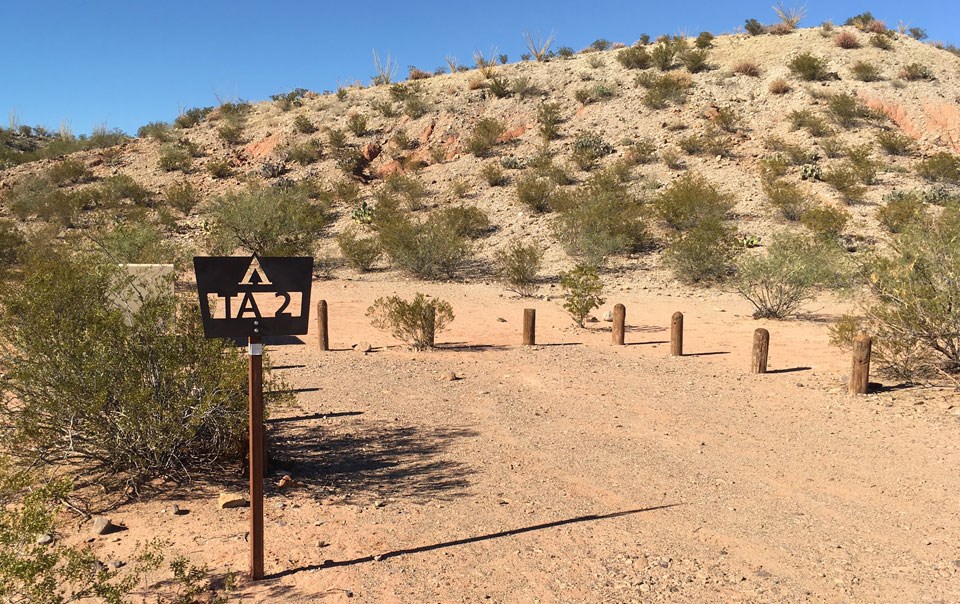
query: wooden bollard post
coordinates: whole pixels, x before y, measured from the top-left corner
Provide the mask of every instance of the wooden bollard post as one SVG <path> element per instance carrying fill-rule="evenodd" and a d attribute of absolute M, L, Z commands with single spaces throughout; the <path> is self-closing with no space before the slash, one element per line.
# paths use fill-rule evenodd
<path fill-rule="evenodd" d="M 770 336 L 768 330 L 763 328 L 759 328 L 754 331 L 752 354 L 751 372 L 757 374 L 763 374 L 767 372 L 767 365 L 769 349 L 769 340 Z"/>
<path fill-rule="evenodd" d="M 324 300 L 319 300 L 317 304 L 318 339 L 319 347 L 321 351 L 329 351 L 328 319 L 327 302 Z"/>
<path fill-rule="evenodd" d="M 683 356 L 683 314 L 680 312 L 675 312 L 672 317 L 671 324 L 671 356 Z"/>
<path fill-rule="evenodd" d="M 534 309 L 528 308 L 524 310 L 523 321 L 522 344 L 525 345 L 531 346 L 535 345 L 536 341 L 535 330 L 536 332 L 536 310 Z"/>
<path fill-rule="evenodd" d="M 624 345 L 625 335 L 624 336 L 625 326 L 625 317 L 626 309 L 624 305 L 619 303 L 615 305 L 613 312 L 613 324 L 612 337 L 614 345 Z"/>
<path fill-rule="evenodd" d="M 850 394 L 866 394 L 868 390 L 869 380 L 869 371 L 872 342 L 871 337 L 863 333 L 859 333 L 856 337 L 853 344 L 851 376 L 850 375 L 849 390 Z"/>
<path fill-rule="evenodd" d="M 436 324 L 436 308 L 431 308 L 431 313 L 427 317 L 427 323 L 425 327 L 427 332 L 426 334 L 429 348 L 435 348 Z"/>

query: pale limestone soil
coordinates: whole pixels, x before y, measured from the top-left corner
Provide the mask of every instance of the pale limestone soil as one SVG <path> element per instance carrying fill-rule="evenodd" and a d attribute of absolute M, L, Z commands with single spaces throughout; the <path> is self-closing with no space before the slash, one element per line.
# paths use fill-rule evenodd
<path fill-rule="evenodd" d="M 297 395 L 296 405 L 271 413 L 272 485 L 285 473 L 304 484 L 289 490 L 267 489 L 267 582 L 245 588 L 246 601 L 477 602 L 952 602 L 960 600 L 960 520 L 954 501 L 959 488 L 956 393 L 927 386 L 850 398 L 841 389 L 849 358 L 829 345 L 825 324 L 813 321 L 760 322 L 750 319 L 748 304 L 730 295 L 668 297 L 651 290 L 615 291 L 603 310 L 620 301 L 627 305 L 627 347 L 611 346 L 608 322 L 574 330 L 556 301 L 510 299 L 483 285 L 434 285 L 424 290 L 450 301 L 458 315 L 433 352 L 412 353 L 371 327 L 362 313 L 373 298 L 393 291 L 408 297 L 417 283 L 317 282 L 314 295 L 329 302 L 332 352 L 319 353 L 313 332 L 300 345 L 272 347 L 272 362 Z M 246 510 L 216 510 L 216 489 L 201 486 L 121 508 L 113 516 L 130 529 L 94 543 L 103 560 L 127 557 L 135 542 L 159 535 L 217 572 L 246 570 Z M 771 330 L 771 375 L 748 374 L 751 332 L 760 325 Z M 675 309 L 685 312 L 685 358 L 669 358 L 668 320 Z M 518 347 L 522 308 L 537 307 L 539 347 Z M 174 502 L 191 511 L 183 517 L 164 513 Z M 366 356 L 349 349 L 362 340 L 375 349 Z M 824 300 L 822 313 L 839 312 L 843 307 Z"/>

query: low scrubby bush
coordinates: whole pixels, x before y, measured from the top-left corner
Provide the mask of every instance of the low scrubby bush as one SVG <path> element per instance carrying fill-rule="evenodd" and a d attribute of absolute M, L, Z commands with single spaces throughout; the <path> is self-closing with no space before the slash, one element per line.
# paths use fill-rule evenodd
<path fill-rule="evenodd" d="M 412 300 L 408 301 L 396 296 L 377 298 L 367 311 L 373 325 L 379 329 L 390 331 L 394 337 L 407 343 L 417 350 L 424 350 L 434 346 L 435 335 L 444 329 L 454 318 L 452 307 L 448 302 L 438 299 L 428 299 L 426 295 L 417 292 Z"/>
<path fill-rule="evenodd" d="M 188 172 L 192 164 L 193 158 L 189 151 L 178 145 L 172 144 L 164 146 L 161 150 L 158 162 L 158 167 L 165 172 L 179 171 L 184 172 Z"/>
<path fill-rule="evenodd" d="M 171 126 L 165 122 L 157 122 L 151 122 L 138 128 L 137 135 L 140 138 L 151 138 L 158 142 L 164 143 L 169 142 L 172 138 Z"/>
<path fill-rule="evenodd" d="M 485 157 L 489 155 L 492 149 L 496 144 L 498 139 L 505 131 L 505 126 L 501 121 L 494 118 L 483 118 L 478 120 L 471 135 L 466 142 L 467 150 L 472 154 L 478 157 Z"/>
<path fill-rule="evenodd" d="M 532 173 L 526 173 L 517 180 L 516 187 L 517 198 L 520 203 L 539 213 L 548 212 L 551 208 L 551 200 L 555 191 L 555 186 L 550 180 L 538 176 Z"/>
<path fill-rule="evenodd" d="M 614 152 L 614 148 L 603 140 L 598 134 L 589 132 L 578 135 L 574 141 L 573 146 L 573 152 L 571 158 L 578 167 L 583 170 L 590 170 L 594 168 L 598 160 Z"/>
<path fill-rule="evenodd" d="M 186 181 L 169 184 L 164 190 L 163 196 L 167 203 L 185 214 L 189 214 L 199 201 L 199 194 L 192 184 Z"/>
<path fill-rule="evenodd" d="M 561 116 L 560 104 L 556 102 L 544 102 L 538 107 L 537 114 L 537 118 L 540 125 L 540 134 L 546 140 L 552 140 L 559 137 L 559 125 L 563 120 Z"/>
<path fill-rule="evenodd" d="M 859 61 L 851 67 L 851 71 L 855 79 L 866 82 L 874 82 L 882 79 L 879 68 L 874 64 L 864 61 Z"/>
<path fill-rule="evenodd" d="M 829 76 L 827 60 L 817 57 L 808 52 L 804 52 L 797 55 L 788 63 L 788 67 L 793 74 L 806 81 L 819 81 L 827 79 Z"/>
<path fill-rule="evenodd" d="M 764 192 L 773 207 L 777 209 L 784 219 L 795 222 L 800 220 L 810 206 L 810 201 L 798 185 L 781 180 L 771 180 L 763 183 Z"/>
<path fill-rule="evenodd" d="M 514 240 L 508 246 L 496 251 L 494 258 L 496 274 L 501 283 L 509 290 L 514 292 L 523 297 L 533 296 L 536 291 L 536 279 L 542 265 L 542 249 L 534 243 L 525 243 L 520 240 Z"/>
<path fill-rule="evenodd" d="M 717 217 L 708 216 L 683 233 L 675 233 L 664 252 L 663 261 L 673 272 L 678 279 L 686 283 L 720 282 L 726 279 L 732 271 L 732 264 L 737 251 L 734 228 Z"/>
<path fill-rule="evenodd" d="M 579 327 L 583 328 L 585 320 L 593 310 L 600 307 L 605 301 L 602 296 L 603 286 L 595 267 L 587 265 L 580 265 L 569 271 L 560 273 L 560 283 L 564 291 L 564 308 L 571 316 Z"/>
<path fill-rule="evenodd" d="M 925 204 L 921 196 L 914 192 L 898 191 L 885 197 L 885 205 L 876 211 L 877 220 L 891 233 L 901 233 L 911 225 L 918 223 L 925 217 Z"/>
<path fill-rule="evenodd" d="M 836 240 L 842 233 L 844 228 L 849 220 L 849 213 L 842 209 L 827 205 L 819 205 L 806 210 L 801 217 L 800 221 L 802 225 L 811 231 L 817 238 L 825 240 Z"/>
<path fill-rule="evenodd" d="M 633 46 L 619 51 L 616 56 L 617 61 L 627 69 L 646 69 L 651 66 L 652 60 L 649 54 L 645 48 L 641 46 Z"/>
<path fill-rule="evenodd" d="M 916 168 L 917 174 L 928 181 L 935 182 L 941 182 L 953 184 L 960 184 L 960 156 L 954 154 L 949 152 L 942 151 L 934 154 L 929 157 L 924 159 L 917 163 Z"/>
<path fill-rule="evenodd" d="M 715 221 L 722 221 L 734 204 L 730 196 L 721 192 L 705 178 L 697 174 L 687 173 L 673 181 L 670 185 L 660 190 L 653 199 L 653 208 L 657 216 L 670 228 L 676 231 L 684 231 L 696 227 L 699 223 L 710 220 Z"/>
<path fill-rule="evenodd" d="M 907 81 L 930 80 L 934 80 L 935 78 L 932 71 L 926 66 L 920 63 L 911 63 L 902 68 L 898 75 L 899 78 Z"/>
<path fill-rule="evenodd" d="M 382 254 L 382 248 L 378 237 L 362 237 L 358 228 L 352 226 L 336 237 L 341 254 L 350 266 L 361 272 L 369 271 Z"/>

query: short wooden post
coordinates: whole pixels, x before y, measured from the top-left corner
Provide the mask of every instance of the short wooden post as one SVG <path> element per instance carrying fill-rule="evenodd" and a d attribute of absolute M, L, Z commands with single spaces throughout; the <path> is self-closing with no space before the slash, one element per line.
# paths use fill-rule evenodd
<path fill-rule="evenodd" d="M 324 300 L 319 300 L 317 304 L 318 339 L 320 351 L 329 351 L 329 346 L 328 323 L 327 302 Z"/>
<path fill-rule="evenodd" d="M 763 328 L 759 328 L 754 331 L 752 354 L 751 372 L 755 374 L 762 374 L 767 372 L 767 366 L 769 347 L 769 340 L 770 336 L 768 330 Z"/>
<path fill-rule="evenodd" d="M 671 324 L 671 356 L 683 356 L 683 316 L 682 312 L 675 312 L 672 317 Z"/>
<path fill-rule="evenodd" d="M 435 347 L 436 325 L 436 307 L 431 307 L 431 312 L 426 316 L 427 322 L 425 326 L 429 349 Z"/>
<path fill-rule="evenodd" d="M 625 335 L 625 317 L 626 309 L 624 305 L 619 303 L 615 305 L 613 312 L 613 321 L 612 340 L 615 345 L 624 345 Z"/>
<path fill-rule="evenodd" d="M 252 580 L 257 581 L 264 578 L 264 520 L 263 516 L 264 500 L 264 430 L 263 423 L 262 338 L 258 335 L 249 337 L 248 346 L 249 356 L 249 391 L 248 406 L 249 428 L 250 528 L 250 571 Z"/>
<path fill-rule="evenodd" d="M 850 375 L 849 390 L 850 394 L 866 394 L 868 390 L 869 380 L 869 371 L 872 342 L 871 337 L 863 333 L 859 333 L 856 337 L 853 344 L 851 376 Z"/>
<path fill-rule="evenodd" d="M 528 308 L 524 310 L 523 320 L 522 345 L 534 346 L 536 342 L 535 332 L 536 322 L 536 309 Z"/>

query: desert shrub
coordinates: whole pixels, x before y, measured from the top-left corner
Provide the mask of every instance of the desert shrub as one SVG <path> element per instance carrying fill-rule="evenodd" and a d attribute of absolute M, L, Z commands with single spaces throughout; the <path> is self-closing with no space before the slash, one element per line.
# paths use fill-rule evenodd
<path fill-rule="evenodd" d="M 909 227 L 894 239 L 889 252 L 871 260 L 865 272 L 871 277 L 866 281 L 873 298 L 864 308 L 863 328 L 874 337 L 873 357 L 876 366 L 882 373 L 903 379 L 921 378 L 944 372 L 954 373 L 960 369 L 960 316 L 955 312 L 960 300 L 960 216 L 955 208 L 950 208 L 938 218 L 929 217 Z"/>
<path fill-rule="evenodd" d="M 525 243 L 521 240 L 514 240 L 507 246 L 496 251 L 494 258 L 495 268 L 498 279 L 508 290 L 514 292 L 523 297 L 529 297 L 534 295 L 536 291 L 536 277 L 542 265 L 543 252 L 540 247 L 532 243 Z"/>
<path fill-rule="evenodd" d="M 298 88 L 286 93 L 276 94 L 270 96 L 270 99 L 275 102 L 280 109 L 285 112 L 297 107 L 302 106 L 304 98 L 308 91 L 302 88 Z"/>
<path fill-rule="evenodd" d="M 189 214 L 199 201 L 199 194 L 190 182 L 184 181 L 169 184 L 164 190 L 163 196 L 167 203 L 185 214 Z"/>
<path fill-rule="evenodd" d="M 219 160 L 214 160 L 207 163 L 206 168 L 208 173 L 217 179 L 223 179 L 231 177 L 233 175 L 233 171 L 230 165 L 227 161 Z"/>
<path fill-rule="evenodd" d="M 347 123 L 348 129 L 356 136 L 360 137 L 365 135 L 368 131 L 367 118 L 365 115 L 359 113 L 355 113 L 348 116 Z"/>
<path fill-rule="evenodd" d="M 656 214 L 667 226 L 676 231 L 685 231 L 694 228 L 699 224 L 708 220 L 718 222 L 722 221 L 734 204 L 730 196 L 721 192 L 705 178 L 696 174 L 686 173 L 658 192 L 653 201 L 653 208 Z"/>
<path fill-rule="evenodd" d="M 886 130 L 877 134 L 877 141 L 881 148 L 889 155 L 902 156 L 911 154 L 913 147 L 913 140 L 908 136 L 892 130 Z"/>
<path fill-rule="evenodd" d="M 511 91 L 518 96 L 522 98 L 526 98 L 538 94 L 538 90 L 531 80 L 528 76 L 515 76 L 511 84 Z"/>
<path fill-rule="evenodd" d="M 126 174 L 117 174 L 103 180 L 99 185 L 101 204 L 115 204 L 125 199 L 139 206 L 153 206 L 153 193 L 138 183 L 130 176 Z"/>
<path fill-rule="evenodd" d="M 317 139 L 311 139 L 302 143 L 291 146 L 285 153 L 285 161 L 290 162 L 295 162 L 301 165 L 308 165 L 314 163 L 320 159 L 322 155 L 322 143 Z"/>
<path fill-rule="evenodd" d="M 702 49 L 684 51 L 680 56 L 681 61 L 686 69 L 691 73 L 699 73 L 710 68 L 707 62 L 707 51 Z"/>
<path fill-rule="evenodd" d="M 699 49 L 707 49 L 712 47 L 715 36 L 711 33 L 707 31 L 704 31 L 699 34 L 695 40 L 694 45 Z"/>
<path fill-rule="evenodd" d="M 382 254 L 382 248 L 377 237 L 361 237 L 357 228 L 352 226 L 336 237 L 341 254 L 350 266 L 362 272 L 368 272 Z"/>
<path fill-rule="evenodd" d="M 636 142 L 630 145 L 624 154 L 624 160 L 630 165 L 646 164 L 655 160 L 656 148 L 655 143 L 645 139 Z"/>
<path fill-rule="evenodd" d="M 877 116 L 865 106 L 853 95 L 846 93 L 839 93 L 830 96 L 827 105 L 828 112 L 837 124 L 845 128 L 850 128 L 856 126 L 861 118 L 872 118 Z"/>
<path fill-rule="evenodd" d="M 583 170 L 591 170 L 596 164 L 599 159 L 612 153 L 616 150 L 603 140 L 598 134 L 589 132 L 578 135 L 574 141 L 573 146 L 573 152 L 571 158 L 578 167 Z"/>
<path fill-rule="evenodd" d="M 688 76 L 681 74 L 666 74 L 659 76 L 649 73 L 642 73 L 636 79 L 637 84 L 647 89 L 642 101 L 646 107 L 657 109 L 662 109 L 672 103 L 681 105 L 686 99 L 686 91 L 692 86 L 692 82 Z"/>
<path fill-rule="evenodd" d="M 673 67 L 677 53 L 677 48 L 670 42 L 661 42 L 654 47 L 650 54 L 650 58 L 653 64 L 661 71 L 668 71 Z"/>
<path fill-rule="evenodd" d="M 660 158 L 667 167 L 673 170 L 679 170 L 685 167 L 685 164 L 678 151 L 674 148 L 668 148 L 660 151 Z"/>
<path fill-rule="evenodd" d="M 485 165 L 481 170 L 481 175 L 490 186 L 503 186 L 507 184 L 509 180 L 508 178 L 501 168 L 496 163 L 490 163 Z"/>
<path fill-rule="evenodd" d="M 409 176 L 397 173 L 388 177 L 384 183 L 384 190 L 391 195 L 396 195 L 402 200 L 409 210 L 416 211 L 422 209 L 424 204 L 424 200 L 427 196 L 428 192 L 422 181 L 414 176 Z"/>
<path fill-rule="evenodd" d="M 812 136 L 819 137 L 827 135 L 831 132 L 828 126 L 824 120 L 809 110 L 795 110 L 790 112 L 787 117 L 791 124 L 791 130 L 803 129 L 807 130 Z"/>
<path fill-rule="evenodd" d="M 649 243 L 644 217 L 643 203 L 630 192 L 626 184 L 610 170 L 596 174 L 574 192 L 558 196 L 554 202 L 560 212 L 552 225 L 557 237 L 571 255 L 592 266 L 600 266 L 611 255 L 639 250 Z"/>
<path fill-rule="evenodd" d="M 165 145 L 160 152 L 160 156 L 158 160 L 158 167 L 165 172 L 180 171 L 185 172 L 189 171 L 193 159 L 190 153 L 185 149 L 178 145 Z"/>
<path fill-rule="evenodd" d="M 417 80 L 427 79 L 433 76 L 432 74 L 426 71 L 420 69 L 412 65 L 408 67 L 408 77 L 407 79 L 412 81 Z"/>
<path fill-rule="evenodd" d="M 520 203 L 539 213 L 548 212 L 551 208 L 551 200 L 555 191 L 555 185 L 549 180 L 532 173 L 526 173 L 517 180 L 516 187 L 517 198 Z"/>
<path fill-rule="evenodd" d="M 828 158 L 836 158 L 843 157 L 846 152 L 846 147 L 835 135 L 821 139 L 818 144 Z"/>
<path fill-rule="evenodd" d="M 619 51 L 616 55 L 616 60 L 624 67 L 628 69 L 646 69 L 650 67 L 652 60 L 649 54 L 643 46 L 633 46 Z"/>
<path fill-rule="evenodd" d="M 295 118 L 293 122 L 294 129 L 298 132 L 304 134 L 311 134 L 317 131 L 317 127 L 309 118 L 302 114 L 298 114 Z"/>
<path fill-rule="evenodd" d="M 478 157 L 484 157 L 488 155 L 500 136 L 505 132 L 505 127 L 502 122 L 494 118 L 483 118 L 478 120 L 471 135 L 466 142 L 467 151 Z"/>
<path fill-rule="evenodd" d="M 768 90 L 773 94 L 785 94 L 791 90 L 791 86 L 789 84 L 786 79 L 780 78 L 771 81 L 768 86 Z"/>
<path fill-rule="evenodd" d="M 87 235 L 95 242 L 98 251 L 104 255 L 107 262 L 142 264 L 163 264 L 174 263 L 179 259 L 180 249 L 171 241 L 154 225 L 148 222 L 137 222 L 131 221 L 118 224 L 113 229 Z"/>
<path fill-rule="evenodd" d="M 93 174 L 82 160 L 76 159 L 66 159 L 56 163 L 44 171 L 44 176 L 49 182 L 55 186 L 62 186 L 87 182 L 93 180 Z"/>
<path fill-rule="evenodd" d="M 174 124 L 177 128 L 186 129 L 194 127 L 206 118 L 208 114 L 213 110 L 210 106 L 205 108 L 192 108 L 183 112 L 175 119 Z"/>
<path fill-rule="evenodd" d="M 16 183 L 6 196 L 5 200 L 12 213 L 21 220 L 34 216 L 44 221 L 58 223 L 63 226 L 72 226 L 85 205 L 83 197 L 76 192 L 66 192 L 55 189 L 47 179 L 42 177 L 29 177 Z"/>
<path fill-rule="evenodd" d="M 850 31 L 841 31 L 833 39 L 834 44 L 838 47 L 844 49 L 853 49 L 860 48 L 860 43 L 858 37 Z"/>
<path fill-rule="evenodd" d="M 831 185 L 842 197 L 846 203 L 851 204 L 862 200 L 866 192 L 865 187 L 861 185 L 861 180 L 856 171 L 851 165 L 847 164 L 838 166 L 824 173 L 822 177 L 823 181 Z"/>
<path fill-rule="evenodd" d="M 829 76 L 827 60 L 817 57 L 808 52 L 804 52 L 795 56 L 788 64 L 790 71 L 803 80 L 808 81 L 819 81 L 826 80 Z"/>
<path fill-rule="evenodd" d="M 842 209 L 827 205 L 820 205 L 806 209 L 800 219 L 801 224 L 812 232 L 817 238 L 825 240 L 836 240 L 841 234 L 849 219 L 849 213 Z"/>
<path fill-rule="evenodd" d="M 891 233 L 901 233 L 911 225 L 917 223 L 923 219 L 925 214 L 925 205 L 921 197 L 917 194 L 898 191 L 885 197 L 886 204 L 877 211 L 876 218 Z"/>
<path fill-rule="evenodd" d="M 231 121 L 229 121 L 218 128 L 217 133 L 220 139 L 227 144 L 234 145 L 244 142 L 243 132 L 244 130 L 242 123 L 238 123 Z"/>
<path fill-rule="evenodd" d="M 567 172 L 564 167 L 554 162 L 552 154 L 544 147 L 538 154 L 527 160 L 526 165 L 538 176 L 547 179 L 554 184 L 561 186 L 571 184 L 575 181 Z"/>
<path fill-rule="evenodd" d="M 798 185 L 781 180 L 763 182 L 763 189 L 771 204 L 786 220 L 795 222 L 800 220 L 804 214 L 809 209 L 810 201 Z"/>
<path fill-rule="evenodd" d="M 595 83 L 597 84 L 576 90 L 573 97 L 579 102 L 585 105 L 614 97 L 615 92 L 613 88 L 606 84 L 602 83 Z"/>
<path fill-rule="evenodd" d="M 450 227 L 456 234 L 473 239 L 479 238 L 489 233 L 491 229 L 491 224 L 487 215 L 480 208 L 465 205 L 448 207 L 438 211 L 434 215 L 434 219 Z"/>
<path fill-rule="evenodd" d="M 902 68 L 898 75 L 899 78 L 907 81 L 930 80 L 934 80 L 935 78 L 932 71 L 926 66 L 920 63 L 911 63 Z"/>
<path fill-rule="evenodd" d="M 924 159 L 917 163 L 916 168 L 917 174 L 928 181 L 935 182 L 943 182 L 953 184 L 960 184 L 960 157 L 948 152 L 942 151 L 934 154 L 929 157 Z"/>
<path fill-rule="evenodd" d="M 851 67 L 851 71 L 855 79 L 866 82 L 873 82 L 882 79 L 879 68 L 872 63 L 864 61 L 859 61 Z"/>
<path fill-rule="evenodd" d="M 761 71 L 759 67 L 755 62 L 749 61 L 741 61 L 733 66 L 732 72 L 750 77 L 758 77 L 761 75 Z"/>
<path fill-rule="evenodd" d="M 510 96 L 513 92 L 511 88 L 509 79 L 502 76 L 493 76 L 488 82 L 488 90 L 497 98 L 505 98 Z"/>
<path fill-rule="evenodd" d="M 546 140 L 552 140 L 559 137 L 559 124 L 563 121 L 561 115 L 560 108 L 560 104 L 556 102 L 544 102 L 538 107 L 537 114 L 537 118 L 540 125 L 540 134 Z"/>
<path fill-rule="evenodd" d="M 374 213 L 373 225 L 378 233 L 382 247 L 395 266 L 416 276 L 427 279 L 454 278 L 470 258 L 473 250 L 468 240 L 460 234 L 448 223 L 433 215 L 421 224 L 404 215 L 399 208 L 399 201 L 388 198 L 381 198 Z"/>
<path fill-rule="evenodd" d="M 846 151 L 847 159 L 847 164 L 854 173 L 861 184 L 866 185 L 871 185 L 876 183 L 876 177 L 879 170 L 880 164 L 872 158 L 872 150 L 871 145 L 849 146 Z"/>
<path fill-rule="evenodd" d="M 817 162 L 818 156 L 814 151 L 808 150 L 799 145 L 789 143 L 778 137 L 771 136 L 765 139 L 764 143 L 767 148 L 778 153 L 782 153 L 790 163 L 792 165 L 798 165 L 811 164 Z"/>
<path fill-rule="evenodd" d="M 178 311 L 172 295 L 146 296 L 142 307 L 135 314 L 122 311 L 115 294 L 125 283 L 117 269 L 88 257 L 72 256 L 49 249 L 31 256 L 25 266 L 22 283 L 3 292 L 7 378 L 6 397 L 16 397 L 17 404 L 3 406 L 2 412 L 18 457 L 51 463 L 81 463 L 112 476 L 138 483 L 154 477 L 188 480 L 193 471 L 217 468 L 223 463 L 240 461 L 246 430 L 246 362 L 234 346 L 221 339 L 204 339 L 197 310 L 183 305 Z"/>
<path fill-rule="evenodd" d="M 731 272 L 733 260 L 737 252 L 734 229 L 721 220 L 711 216 L 701 220 L 694 226 L 681 234 L 675 234 L 665 250 L 663 260 L 665 265 L 670 268 L 678 279 L 686 283 L 720 282 L 727 278 Z"/>
<path fill-rule="evenodd" d="M 680 138 L 678 141 L 678 147 L 689 155 L 695 155 L 703 153 L 705 149 L 704 138 L 702 134 L 696 134 L 696 133 Z"/>
<path fill-rule="evenodd" d="M 326 209 L 313 203 L 303 189 L 294 187 L 251 187 L 244 190 L 226 194 L 215 200 L 211 210 L 214 223 L 211 236 L 214 249 L 228 254 L 238 248 L 262 256 L 294 256 L 311 254 L 315 240 L 327 225 Z"/>
<path fill-rule="evenodd" d="M 560 283 L 564 291 L 564 308 L 571 316 L 579 327 L 583 328 L 585 320 L 593 310 L 600 307 L 605 301 L 602 295 L 603 286 L 596 269 L 588 265 L 580 265 L 569 271 L 560 273 Z"/>
<path fill-rule="evenodd" d="M 418 292 L 410 302 L 396 296 L 377 298 L 367 311 L 367 316 L 371 318 L 371 323 L 378 329 L 390 331 L 392 336 L 411 345 L 415 350 L 424 350 L 434 345 L 435 335 L 444 329 L 454 318 L 452 307 L 448 302 L 438 299 L 427 299 L 426 295 Z"/>
<path fill-rule="evenodd" d="M 746 20 L 745 23 L 744 28 L 750 35 L 755 36 L 761 35 L 765 33 L 766 29 L 757 19 L 752 18 Z"/>
<path fill-rule="evenodd" d="M 18 265 L 22 254 L 26 239 L 17 227 L 16 223 L 10 220 L 4 219 L 0 219 L 0 280 L 10 277 Z"/>
<path fill-rule="evenodd" d="M 926 31 L 919 27 L 912 27 L 907 29 L 906 33 L 911 37 L 919 41 L 925 40 L 928 36 Z"/>
<path fill-rule="evenodd" d="M 819 288 L 837 285 L 843 282 L 838 267 L 838 247 L 790 233 L 781 233 L 770 240 L 763 254 L 746 254 L 738 260 L 735 284 L 738 292 L 755 306 L 754 318 L 785 318 L 799 311 L 805 302 L 811 299 Z"/>
<path fill-rule="evenodd" d="M 165 122 L 151 122 L 138 128 L 137 135 L 140 138 L 151 138 L 162 143 L 169 142 L 172 137 L 171 126 Z"/>
<path fill-rule="evenodd" d="M 870 44 L 873 46 L 882 50 L 892 50 L 893 46 L 892 40 L 889 36 L 881 34 L 875 34 L 870 37 Z"/>

